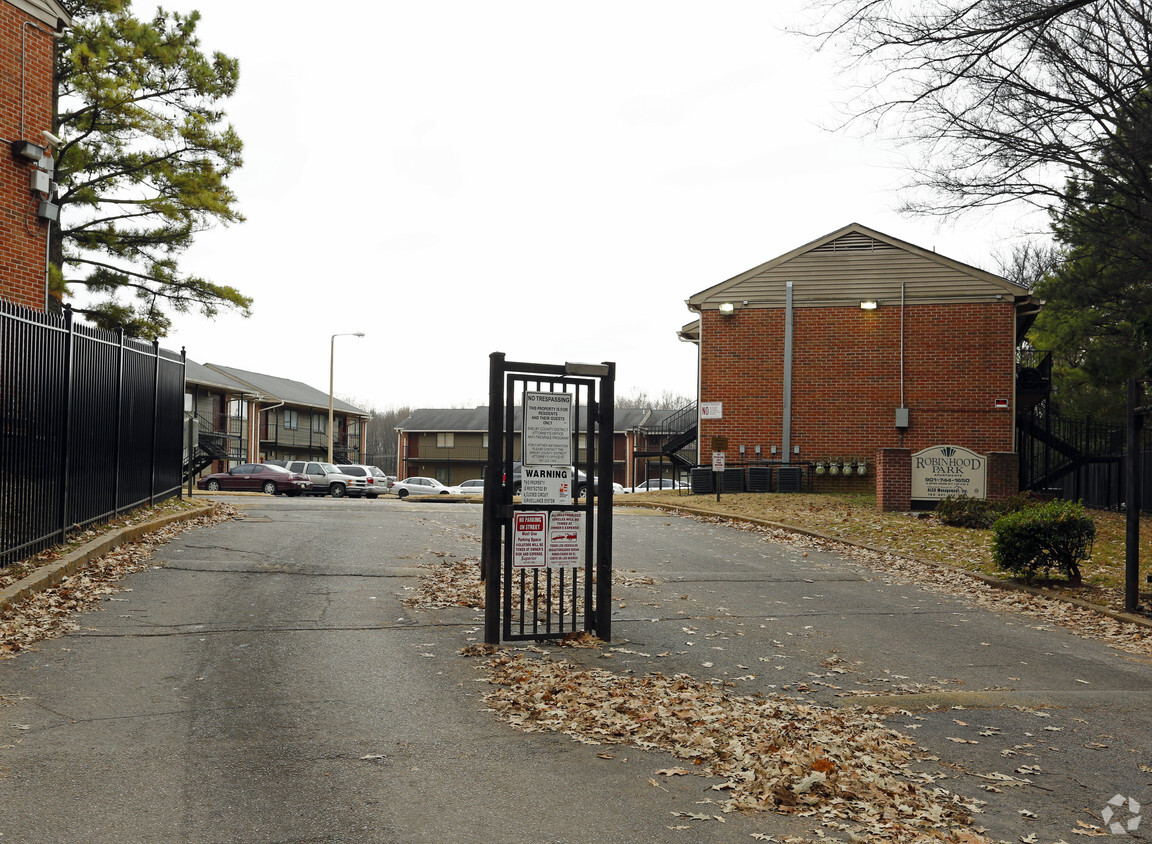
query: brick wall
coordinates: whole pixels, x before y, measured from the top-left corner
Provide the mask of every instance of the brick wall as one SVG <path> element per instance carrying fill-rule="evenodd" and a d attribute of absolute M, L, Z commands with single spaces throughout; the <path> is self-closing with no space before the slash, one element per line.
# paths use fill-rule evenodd
<path fill-rule="evenodd" d="M 1016 495 L 1019 491 L 1019 455 L 1013 452 L 996 452 L 987 455 L 986 480 L 986 499 L 994 501 L 1001 501 Z"/>
<path fill-rule="evenodd" d="M 41 195 L 33 195 L 29 188 L 29 175 L 36 163 L 12 155 L 10 141 L 27 140 L 43 145 L 41 131 L 52 129 L 53 51 L 54 40 L 47 27 L 5 2 L 0 2 L 0 137 L 4 142 L 0 151 L 0 298 L 42 311 L 45 307 L 45 284 L 47 224 L 36 215 L 36 204 Z"/>
<path fill-rule="evenodd" d="M 1008 399 L 1011 408 L 1014 391 L 1015 310 L 1012 301 L 963 304 L 908 305 L 904 315 L 904 405 L 910 409 L 910 426 L 903 432 L 894 426 L 894 412 L 901 402 L 900 306 L 894 305 L 867 312 L 855 307 L 795 307 L 793 314 L 793 377 L 791 429 L 792 460 L 873 459 L 880 448 L 905 448 L 913 452 L 935 444 L 956 444 L 983 454 L 1014 449 L 1013 412 L 993 407 L 996 399 Z M 701 422 L 702 463 L 711 461 L 711 436 L 727 435 L 731 455 L 743 444 L 751 453 L 758 444 L 767 455 L 771 446 L 782 447 L 784 309 L 780 308 L 746 308 L 724 317 L 714 310 L 702 311 L 700 400 L 723 402 L 723 419 Z M 861 482 L 876 484 L 874 473 L 851 481 L 854 488 Z"/>
<path fill-rule="evenodd" d="M 907 449 L 889 448 L 879 450 L 876 455 L 876 486 L 877 508 L 883 511 L 908 512 L 911 508 L 911 451 Z"/>

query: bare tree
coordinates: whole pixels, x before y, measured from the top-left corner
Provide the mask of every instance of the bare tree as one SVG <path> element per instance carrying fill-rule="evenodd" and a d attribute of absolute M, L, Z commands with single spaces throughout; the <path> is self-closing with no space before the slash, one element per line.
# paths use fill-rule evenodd
<path fill-rule="evenodd" d="M 997 266 L 997 274 L 1032 291 L 1038 283 L 1061 264 L 1064 259 L 1064 254 L 1060 248 L 1050 242 L 1029 240 L 1015 245 L 1007 254 L 998 253 L 993 256 Z"/>
<path fill-rule="evenodd" d="M 1147 2 L 1116 0 L 942 0 L 930 4 L 914 0 L 823 0 L 812 7 L 824 13 L 823 23 L 809 32 L 820 47 L 846 51 L 854 73 L 866 75 L 863 95 L 852 109 L 853 119 L 890 130 L 920 147 L 923 155 L 913 167 L 912 186 L 928 190 L 912 191 L 904 203 L 907 211 L 951 215 L 966 209 L 1023 201 L 1050 208 L 1094 179 L 1104 179 L 1124 208 L 1142 208 L 1152 197 L 1147 159 L 1125 142 L 1121 128 L 1129 120 L 1152 76 L 1152 9 Z M 1124 166 L 1102 166 L 1104 156 L 1129 156 Z M 1115 173 L 1134 173 L 1132 181 L 1116 180 Z"/>
<path fill-rule="evenodd" d="M 627 396 L 616 396 L 614 403 L 616 408 L 678 409 L 690 404 L 692 400 L 671 390 L 666 389 L 657 397 L 650 396 L 644 389 L 636 389 Z"/>

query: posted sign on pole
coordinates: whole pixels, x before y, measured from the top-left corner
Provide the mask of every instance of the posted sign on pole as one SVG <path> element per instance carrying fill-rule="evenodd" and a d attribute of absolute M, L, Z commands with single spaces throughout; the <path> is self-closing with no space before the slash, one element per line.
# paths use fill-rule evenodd
<path fill-rule="evenodd" d="M 513 518 L 513 568 L 573 568 L 583 566 L 585 541 L 584 514 L 578 512 L 562 511 L 542 511 L 518 511 Z"/>
<path fill-rule="evenodd" d="M 523 414 L 523 464 L 549 466 L 572 464 L 572 428 L 573 394 L 560 392 L 526 392 L 524 393 Z"/>
<path fill-rule="evenodd" d="M 568 505 L 572 504 L 572 479 L 573 471 L 571 466 L 535 466 L 522 465 L 521 503 L 535 506 Z"/>
<path fill-rule="evenodd" d="M 548 518 L 548 511 L 522 511 L 514 514 L 513 523 L 513 567 L 518 568 L 544 568 L 546 564 L 546 534 Z"/>

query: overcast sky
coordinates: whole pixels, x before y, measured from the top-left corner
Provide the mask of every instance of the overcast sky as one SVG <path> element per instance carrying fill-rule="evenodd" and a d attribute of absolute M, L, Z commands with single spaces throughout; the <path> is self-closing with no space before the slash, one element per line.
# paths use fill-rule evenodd
<path fill-rule="evenodd" d="M 641 0 L 563 4 L 524 0 L 396 2 L 325 7 L 303 2 L 264 4 L 227 0 L 176 0 L 165 9 L 202 12 L 201 45 L 240 59 L 240 91 L 225 106 L 245 145 L 245 165 L 232 181 L 247 223 L 206 233 L 186 256 L 186 268 L 255 297 L 253 317 L 179 315 L 164 346 L 187 349 L 190 358 L 299 380 L 327 392 L 331 334 L 362 331 L 367 336 L 336 338 L 335 394 L 366 408 L 471 406 L 487 403 L 488 353 L 503 350 L 511 360 L 617 362 L 617 395 L 696 392 L 696 347 L 678 341 L 675 330 L 695 318 L 683 302 L 693 294 L 854 221 L 990 271 L 1016 223 L 1011 213 L 947 223 L 897 215 L 904 160 L 894 139 L 828 131 L 851 93 L 832 56 L 816 55 L 783 28 L 800 22 L 796 0 L 719 0 L 710 4 Z M 135 0 L 137 14 L 150 15 L 154 5 Z"/>

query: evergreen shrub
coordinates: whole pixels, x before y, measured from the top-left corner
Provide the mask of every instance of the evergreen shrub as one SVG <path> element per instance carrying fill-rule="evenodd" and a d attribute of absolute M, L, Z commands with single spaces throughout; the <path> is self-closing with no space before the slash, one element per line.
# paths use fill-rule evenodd
<path fill-rule="evenodd" d="M 1056 500 L 1005 515 L 993 524 L 992 558 L 1003 569 L 1029 580 L 1040 574 L 1047 577 L 1052 569 L 1058 570 L 1072 583 L 1078 585 L 1083 580 L 1079 565 L 1090 556 L 1096 532 L 1095 524 L 1081 504 Z"/>
<path fill-rule="evenodd" d="M 995 502 L 964 496 L 948 496 L 936 502 L 935 515 L 946 525 L 965 528 L 989 529 L 1002 514 L 1002 510 Z"/>

